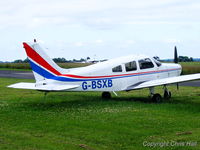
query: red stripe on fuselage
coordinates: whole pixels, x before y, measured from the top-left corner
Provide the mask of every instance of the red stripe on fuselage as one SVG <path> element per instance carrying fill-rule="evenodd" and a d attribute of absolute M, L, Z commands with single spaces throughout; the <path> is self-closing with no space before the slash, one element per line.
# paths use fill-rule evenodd
<path fill-rule="evenodd" d="M 177 69 L 170 69 L 155 71 L 141 72 L 137 73 L 123 74 L 115 75 L 101 76 L 82 76 L 67 74 L 63 74 L 59 76 L 64 76 L 74 78 L 86 78 L 84 79 L 93 78 L 107 78 L 114 77 L 125 76 L 136 75 L 143 74 L 154 73 L 159 72 L 172 71 L 179 70 L 179 68 L 175 68 Z"/>
<path fill-rule="evenodd" d="M 25 49 L 28 57 L 29 57 L 34 61 L 36 62 L 43 67 L 47 69 L 51 72 L 57 75 L 61 75 L 61 73 L 55 69 L 46 61 L 34 50 L 27 44 L 25 43 L 23 43 Z"/>

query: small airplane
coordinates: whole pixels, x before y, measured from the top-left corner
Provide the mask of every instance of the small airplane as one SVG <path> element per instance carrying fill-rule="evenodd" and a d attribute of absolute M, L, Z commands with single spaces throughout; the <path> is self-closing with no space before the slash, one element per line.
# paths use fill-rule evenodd
<path fill-rule="evenodd" d="M 141 55 L 135 55 L 122 57 L 101 62 L 84 67 L 68 69 L 64 69 L 58 66 L 53 60 L 49 58 L 39 44 L 38 44 L 35 39 L 33 43 L 23 43 L 26 53 L 30 62 L 31 67 L 34 74 L 35 79 L 36 83 L 23 83 L 23 82 L 10 85 L 8 87 L 12 88 L 27 89 L 31 89 L 35 90 L 44 91 L 45 93 L 53 91 L 102 91 L 102 98 L 111 98 L 111 91 L 116 95 L 116 91 L 125 91 L 136 90 L 145 88 L 149 88 L 151 100 L 155 102 L 161 102 L 162 98 L 160 94 L 154 92 L 154 87 L 159 86 L 163 86 L 164 94 L 164 98 L 168 99 L 171 98 L 171 92 L 167 89 L 167 85 L 176 83 L 178 89 L 178 83 L 183 82 L 200 79 L 200 74 L 181 75 L 182 68 L 178 61 L 177 50 L 175 46 L 174 63 L 162 63 L 155 59 L 147 56 Z"/>

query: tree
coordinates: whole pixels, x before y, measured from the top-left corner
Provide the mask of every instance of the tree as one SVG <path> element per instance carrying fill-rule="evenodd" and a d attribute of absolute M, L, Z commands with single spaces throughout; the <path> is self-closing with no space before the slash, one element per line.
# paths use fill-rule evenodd
<path fill-rule="evenodd" d="M 27 58 L 26 59 L 25 58 L 23 62 L 25 63 L 28 63 L 29 61 L 29 59 Z"/>
<path fill-rule="evenodd" d="M 84 62 L 86 60 L 82 58 L 81 57 L 80 62 Z"/>
<path fill-rule="evenodd" d="M 23 60 L 19 59 L 18 60 L 14 60 L 14 63 L 23 63 Z"/>
<path fill-rule="evenodd" d="M 179 62 L 192 62 L 193 60 L 193 58 L 191 56 L 190 58 L 187 56 L 179 56 Z"/>
<path fill-rule="evenodd" d="M 53 61 L 57 63 L 63 63 L 67 62 L 65 58 L 53 58 Z"/>

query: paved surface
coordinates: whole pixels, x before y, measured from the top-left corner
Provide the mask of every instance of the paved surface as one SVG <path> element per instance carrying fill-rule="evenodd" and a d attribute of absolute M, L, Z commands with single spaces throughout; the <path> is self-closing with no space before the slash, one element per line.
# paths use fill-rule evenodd
<path fill-rule="evenodd" d="M 0 70 L 0 77 L 12 78 L 27 79 L 34 79 L 34 76 L 32 72 L 30 71 L 22 71 L 8 70 Z"/>
<path fill-rule="evenodd" d="M 32 71 L 24 71 L 8 70 L 0 70 L 0 77 L 12 78 L 27 79 L 34 79 L 34 75 L 33 75 Z M 195 80 L 197 81 L 192 81 L 178 84 L 181 86 L 187 86 L 200 87 L 200 80 Z"/>
<path fill-rule="evenodd" d="M 200 87 L 200 80 L 196 80 L 194 81 L 186 82 L 178 84 L 181 86 L 187 86 Z"/>

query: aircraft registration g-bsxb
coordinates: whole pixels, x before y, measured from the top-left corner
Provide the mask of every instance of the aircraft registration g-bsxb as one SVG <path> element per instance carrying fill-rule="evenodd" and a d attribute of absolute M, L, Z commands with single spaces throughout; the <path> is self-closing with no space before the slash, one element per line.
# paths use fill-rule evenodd
<path fill-rule="evenodd" d="M 181 65 L 177 64 L 177 52 L 175 48 L 175 64 L 169 63 L 162 63 L 155 59 L 147 56 L 137 56 L 135 55 L 117 58 L 83 67 L 70 69 L 64 69 L 58 66 L 53 60 L 48 57 L 39 44 L 35 41 L 34 43 L 23 43 L 27 55 L 30 62 L 31 67 L 33 71 L 36 82 L 34 83 L 18 83 L 8 86 L 12 88 L 29 89 L 37 90 L 46 92 L 55 91 L 102 91 L 102 98 L 110 98 L 111 96 L 110 92 L 122 91 L 127 91 L 140 89 L 145 88 L 149 88 L 151 99 L 156 102 L 160 102 L 162 98 L 160 94 L 154 94 L 154 87 L 162 85 L 164 90 L 164 98 L 171 98 L 171 93 L 166 86 L 170 84 L 189 81 L 192 80 L 200 79 L 200 74 L 184 75 L 180 76 L 182 68 Z"/>

